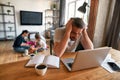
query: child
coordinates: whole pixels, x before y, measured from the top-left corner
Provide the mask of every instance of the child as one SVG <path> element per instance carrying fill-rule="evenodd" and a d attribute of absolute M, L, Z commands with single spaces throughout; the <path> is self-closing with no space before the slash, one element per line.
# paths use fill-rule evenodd
<path fill-rule="evenodd" d="M 43 41 L 38 33 L 36 33 L 35 36 L 35 40 L 36 44 L 35 47 L 39 49 L 37 50 L 40 51 L 48 48 L 47 47 L 47 46 L 45 42 Z"/>

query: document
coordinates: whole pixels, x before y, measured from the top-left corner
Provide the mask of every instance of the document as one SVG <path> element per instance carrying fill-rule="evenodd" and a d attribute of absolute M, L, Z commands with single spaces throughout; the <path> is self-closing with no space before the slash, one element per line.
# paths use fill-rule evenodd
<path fill-rule="evenodd" d="M 119 66 L 120 68 L 120 64 L 117 64 L 114 59 L 111 58 L 111 54 L 108 54 L 105 60 L 104 61 L 101 66 L 109 72 L 112 73 L 117 71 L 112 70 L 110 66 L 109 66 L 107 62 L 113 62 Z"/>

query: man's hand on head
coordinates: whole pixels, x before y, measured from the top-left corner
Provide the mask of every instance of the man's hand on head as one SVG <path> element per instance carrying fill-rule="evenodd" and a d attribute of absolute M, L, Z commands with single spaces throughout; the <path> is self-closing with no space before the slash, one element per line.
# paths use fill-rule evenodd
<path fill-rule="evenodd" d="M 87 30 L 89 28 L 87 26 L 83 29 Z"/>
<path fill-rule="evenodd" d="M 87 33 L 87 31 L 88 27 L 85 27 L 82 32 L 83 35 Z"/>
<path fill-rule="evenodd" d="M 71 33 L 72 29 L 72 19 L 71 19 L 67 22 L 66 27 L 66 31 L 69 33 Z"/>

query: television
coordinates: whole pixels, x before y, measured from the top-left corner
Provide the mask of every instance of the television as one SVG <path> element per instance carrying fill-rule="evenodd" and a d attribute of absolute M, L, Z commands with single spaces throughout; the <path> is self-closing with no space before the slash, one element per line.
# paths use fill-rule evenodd
<path fill-rule="evenodd" d="M 43 13 L 42 12 L 38 12 L 28 11 L 20 11 L 20 24 L 23 25 L 42 25 L 42 21 Z"/>

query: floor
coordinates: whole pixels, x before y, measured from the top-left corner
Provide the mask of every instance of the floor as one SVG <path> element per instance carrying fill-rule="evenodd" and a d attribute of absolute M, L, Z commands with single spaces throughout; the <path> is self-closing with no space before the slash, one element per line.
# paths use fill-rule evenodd
<path fill-rule="evenodd" d="M 19 53 L 14 52 L 12 46 L 13 45 L 13 41 L 0 41 L 0 64 L 8 63 L 13 62 L 24 60 L 29 58 L 27 57 L 23 57 L 23 55 Z"/>
<path fill-rule="evenodd" d="M 14 52 L 13 47 L 12 49 L 13 41 L 0 41 L 0 64 L 2 64 L 14 62 L 28 59 L 30 58 L 27 56 L 26 57 L 19 53 Z M 49 52 L 49 47 L 47 51 Z"/>

